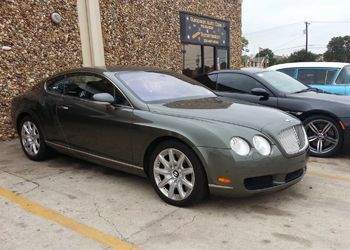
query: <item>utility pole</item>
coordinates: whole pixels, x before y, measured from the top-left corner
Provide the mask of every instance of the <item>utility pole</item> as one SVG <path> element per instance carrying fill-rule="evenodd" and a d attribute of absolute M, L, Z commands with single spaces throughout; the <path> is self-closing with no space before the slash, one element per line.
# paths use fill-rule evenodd
<path fill-rule="evenodd" d="M 306 21 L 305 24 L 306 26 L 305 31 L 306 39 L 305 52 L 306 50 L 305 57 L 305 61 L 307 60 L 308 50 L 308 27 L 310 24 L 311 23 Z"/>

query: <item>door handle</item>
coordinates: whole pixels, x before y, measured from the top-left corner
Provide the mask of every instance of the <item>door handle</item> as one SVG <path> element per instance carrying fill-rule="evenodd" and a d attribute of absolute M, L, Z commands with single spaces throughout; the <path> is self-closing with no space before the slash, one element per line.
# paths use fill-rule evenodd
<path fill-rule="evenodd" d="M 59 109 L 68 110 L 69 108 L 69 106 L 65 105 L 58 105 L 57 108 Z"/>

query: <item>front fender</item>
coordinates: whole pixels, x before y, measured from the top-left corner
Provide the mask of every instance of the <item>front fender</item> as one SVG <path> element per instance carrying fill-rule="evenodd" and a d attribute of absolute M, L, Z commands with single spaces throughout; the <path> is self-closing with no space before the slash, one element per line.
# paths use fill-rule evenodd
<path fill-rule="evenodd" d="M 196 151 L 197 155 L 201 152 L 195 149 L 199 147 L 206 147 L 222 149 L 230 149 L 230 139 L 234 136 L 239 136 L 243 137 L 248 134 L 253 136 L 255 134 L 259 132 L 249 128 L 234 125 L 211 121 L 206 121 L 194 119 L 171 116 L 136 110 L 134 112 L 134 120 L 135 132 L 133 140 L 134 142 L 134 160 L 137 165 L 142 165 L 149 146 L 160 138 L 175 138 L 185 143 Z"/>

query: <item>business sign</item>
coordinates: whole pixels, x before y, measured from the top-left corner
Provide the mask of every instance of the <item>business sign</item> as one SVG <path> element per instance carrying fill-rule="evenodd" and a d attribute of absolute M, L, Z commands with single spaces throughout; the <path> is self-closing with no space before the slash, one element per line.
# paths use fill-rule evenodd
<path fill-rule="evenodd" d="M 229 47 L 229 23 L 224 21 L 218 20 L 213 19 L 205 17 L 197 16 L 185 13 L 180 13 L 180 23 L 181 41 L 184 43 L 188 43 L 204 45 L 218 46 Z"/>

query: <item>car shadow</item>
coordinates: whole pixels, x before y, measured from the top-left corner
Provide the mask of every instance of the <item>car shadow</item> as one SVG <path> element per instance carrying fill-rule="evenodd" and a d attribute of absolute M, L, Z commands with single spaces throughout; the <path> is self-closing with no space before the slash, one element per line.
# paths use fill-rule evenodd
<path fill-rule="evenodd" d="M 243 210 L 247 212 L 253 212 L 259 214 L 266 214 L 293 216 L 290 212 L 282 210 L 283 209 L 276 207 L 282 203 L 296 202 L 296 200 L 305 200 L 308 198 L 305 194 L 305 184 L 302 188 L 297 184 L 289 188 L 276 192 L 272 192 L 264 194 L 259 194 L 251 196 L 238 198 L 209 195 L 208 198 L 200 203 L 187 208 L 185 209 L 204 211 L 213 209 L 233 211 L 231 209 L 239 210 Z M 52 168 L 56 168 L 64 169 L 71 172 L 71 177 L 75 171 L 81 171 L 88 172 L 88 179 L 100 178 L 102 176 L 109 179 L 115 180 L 119 183 L 123 180 L 128 186 L 128 192 L 135 192 L 137 193 L 144 192 L 143 196 L 147 199 L 157 198 L 157 202 L 162 202 L 157 196 L 147 178 L 134 175 L 100 165 L 95 164 L 68 156 L 60 155 L 48 161 L 48 166 Z"/>

